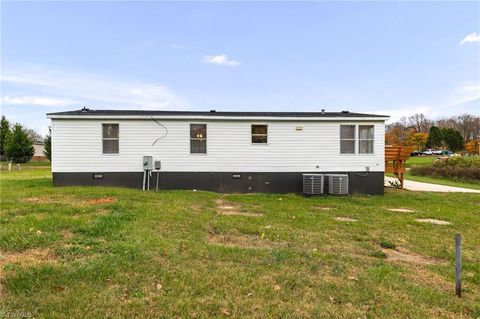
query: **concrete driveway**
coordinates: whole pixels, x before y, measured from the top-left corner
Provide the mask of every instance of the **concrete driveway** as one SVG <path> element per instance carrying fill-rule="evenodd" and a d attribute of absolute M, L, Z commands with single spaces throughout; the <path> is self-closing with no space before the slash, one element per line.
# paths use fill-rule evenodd
<path fill-rule="evenodd" d="M 480 190 L 470 189 L 466 188 L 449 186 L 429 183 L 419 182 L 408 180 L 404 180 L 404 189 L 414 191 L 442 192 L 451 192 L 474 193 L 480 193 Z M 385 176 L 385 185 L 390 187 L 389 181 L 393 182 L 397 180 L 398 182 L 398 179 L 390 177 Z"/>

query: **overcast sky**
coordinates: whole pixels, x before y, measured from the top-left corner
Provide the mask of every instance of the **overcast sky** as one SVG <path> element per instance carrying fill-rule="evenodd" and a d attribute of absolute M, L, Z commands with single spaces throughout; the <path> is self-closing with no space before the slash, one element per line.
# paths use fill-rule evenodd
<path fill-rule="evenodd" d="M 393 120 L 421 111 L 432 118 L 466 113 L 480 114 L 480 2 L 408 2 L 234 2 L 90 2 L 3 2 L 1 10 L 1 91 L 2 113 L 15 122 L 20 122 L 45 134 L 48 124 L 45 113 L 89 107 L 95 109 L 117 108 L 182 110 L 303 111 L 340 111 L 371 112 L 391 115 Z"/>

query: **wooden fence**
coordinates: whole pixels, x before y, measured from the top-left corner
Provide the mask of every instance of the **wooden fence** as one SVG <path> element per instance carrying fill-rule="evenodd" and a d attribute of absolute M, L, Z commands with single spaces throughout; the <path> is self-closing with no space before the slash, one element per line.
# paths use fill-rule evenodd
<path fill-rule="evenodd" d="M 405 146 L 385 146 L 385 173 L 392 173 L 399 179 L 400 183 L 400 188 L 403 188 L 404 180 L 404 174 L 406 170 L 405 163 L 408 159 L 410 155 L 413 150 L 413 147 Z"/>

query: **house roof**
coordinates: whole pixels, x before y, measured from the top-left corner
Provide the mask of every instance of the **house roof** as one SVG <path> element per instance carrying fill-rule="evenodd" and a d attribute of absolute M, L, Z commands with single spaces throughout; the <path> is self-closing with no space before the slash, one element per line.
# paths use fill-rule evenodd
<path fill-rule="evenodd" d="M 285 118 L 365 118 L 382 120 L 389 117 L 384 115 L 357 113 L 347 111 L 337 112 L 247 112 L 217 111 L 213 110 L 209 111 L 175 111 L 153 110 L 94 110 L 84 108 L 84 109 L 62 112 L 48 113 L 46 117 L 53 118 L 57 118 L 106 117 L 119 117 L 126 118 L 153 117 L 184 118 L 193 118 L 197 117 L 202 118 L 206 117 L 217 118 Z"/>

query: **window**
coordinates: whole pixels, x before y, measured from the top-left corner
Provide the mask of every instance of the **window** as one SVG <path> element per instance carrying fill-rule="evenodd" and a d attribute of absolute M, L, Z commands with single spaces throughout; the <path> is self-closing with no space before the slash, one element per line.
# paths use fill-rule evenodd
<path fill-rule="evenodd" d="M 372 125 L 359 125 L 359 130 L 358 128 L 359 134 L 359 153 L 362 154 L 373 154 L 374 146 L 374 126 Z"/>
<path fill-rule="evenodd" d="M 102 124 L 102 128 L 103 154 L 118 154 L 119 152 L 119 124 Z"/>
<path fill-rule="evenodd" d="M 341 125 L 340 128 L 340 153 L 343 154 L 355 154 L 355 125 Z"/>
<path fill-rule="evenodd" d="M 207 131 L 207 125 L 205 124 L 190 124 L 190 153 L 206 153 Z"/>
<path fill-rule="evenodd" d="M 268 126 L 266 125 L 252 125 L 251 128 L 251 142 L 255 144 L 258 144 L 262 143 L 264 144 L 268 142 Z"/>

